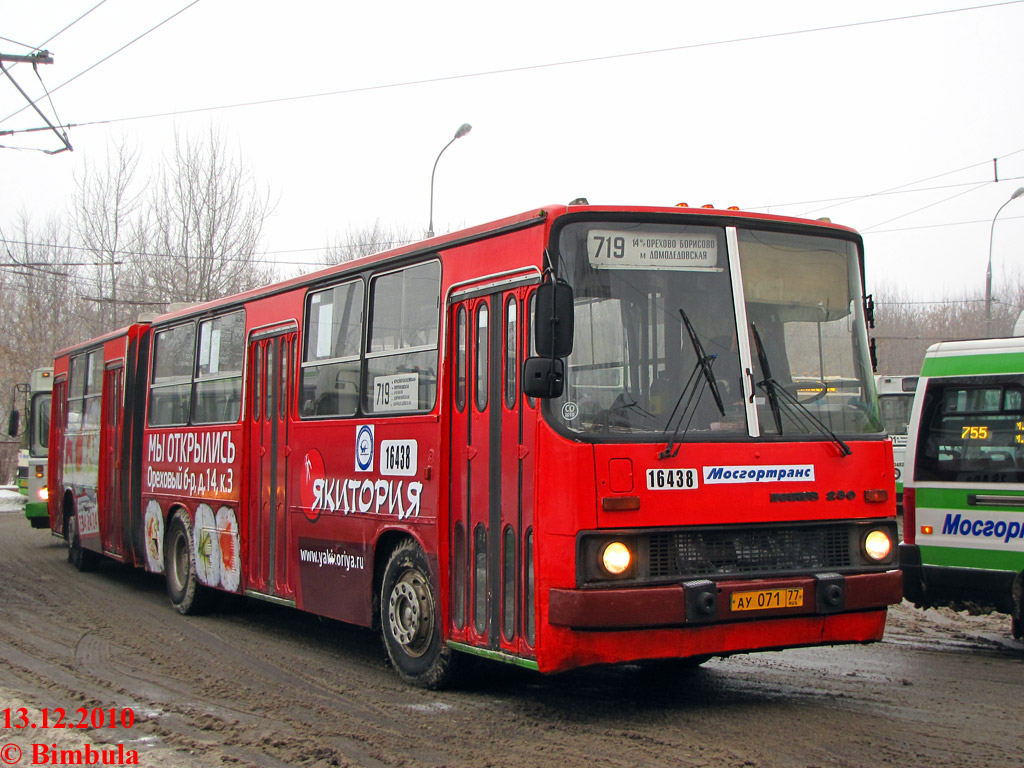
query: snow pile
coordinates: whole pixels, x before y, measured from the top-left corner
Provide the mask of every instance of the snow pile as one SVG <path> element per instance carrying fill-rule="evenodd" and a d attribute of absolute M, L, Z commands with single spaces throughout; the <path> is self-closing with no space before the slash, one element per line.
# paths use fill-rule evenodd
<path fill-rule="evenodd" d="M 15 512 L 22 512 L 26 501 L 26 497 L 19 493 L 17 489 L 9 486 L 0 487 L 0 513 Z"/>

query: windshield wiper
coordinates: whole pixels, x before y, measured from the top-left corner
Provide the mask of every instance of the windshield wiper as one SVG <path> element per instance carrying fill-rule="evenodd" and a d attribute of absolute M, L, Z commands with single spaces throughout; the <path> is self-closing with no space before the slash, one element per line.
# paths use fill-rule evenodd
<path fill-rule="evenodd" d="M 712 363 L 718 357 L 714 355 L 706 355 L 703 347 L 690 320 L 684 310 L 680 307 L 679 311 L 692 344 L 697 355 L 699 364 L 707 384 L 710 388 L 716 404 L 723 418 L 726 412 L 717 382 L 712 371 Z"/>
<path fill-rule="evenodd" d="M 826 425 L 798 399 L 797 395 L 791 393 L 782 385 L 772 377 L 766 353 L 762 341 L 754 323 L 750 322 L 760 365 L 765 378 L 758 384 L 765 392 L 769 400 L 779 435 L 783 434 L 781 419 L 781 406 L 785 406 L 787 411 L 798 423 L 809 424 L 822 434 L 830 438 L 839 448 L 843 457 L 852 454 L 852 449 L 832 430 Z"/>
<path fill-rule="evenodd" d="M 686 426 L 683 433 L 684 437 L 696 411 L 696 404 L 703 393 L 705 384 L 696 378 L 701 366 L 696 363 L 679 395 L 666 424 L 664 432 L 667 434 L 681 403 L 686 398 L 686 403 L 681 412 L 676 427 L 663 450 L 657 454 L 659 458 L 673 457 L 677 454 L 679 445 L 675 441 L 685 420 Z M 702 385 L 698 394 L 698 382 Z"/>
<path fill-rule="evenodd" d="M 696 412 L 696 407 L 706 387 L 710 386 L 716 405 L 723 417 L 725 416 L 725 409 L 717 383 L 712 370 L 713 363 L 717 359 L 717 355 L 707 355 L 685 311 L 680 307 L 679 311 L 697 356 L 697 361 L 678 398 L 666 424 L 665 431 L 667 432 L 684 398 L 689 394 L 674 430 L 664 449 L 658 454 L 659 458 L 674 457 L 678 452 L 677 436 L 685 420 L 684 437 Z M 703 382 L 696 378 L 698 373 L 703 373 Z"/>

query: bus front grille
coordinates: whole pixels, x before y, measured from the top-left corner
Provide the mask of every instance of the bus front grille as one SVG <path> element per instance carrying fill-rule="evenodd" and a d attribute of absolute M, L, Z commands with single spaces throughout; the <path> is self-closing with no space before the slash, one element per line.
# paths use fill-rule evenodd
<path fill-rule="evenodd" d="M 748 527 L 682 530 L 650 534 L 647 579 L 657 579 L 734 577 L 770 573 L 775 575 L 826 570 L 840 570 L 855 565 L 851 550 L 857 544 L 849 526 L 840 524 Z"/>

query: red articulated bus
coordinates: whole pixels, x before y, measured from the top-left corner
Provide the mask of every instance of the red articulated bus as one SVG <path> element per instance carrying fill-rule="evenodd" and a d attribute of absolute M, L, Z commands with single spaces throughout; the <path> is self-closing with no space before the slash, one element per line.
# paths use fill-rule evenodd
<path fill-rule="evenodd" d="M 892 450 L 879 415 L 868 346 L 861 237 L 831 223 L 727 210 L 573 205 L 546 208 L 366 258 L 222 300 L 181 309 L 60 352 L 56 359 L 49 478 L 51 528 L 68 541 L 71 562 L 83 569 L 101 555 L 165 575 L 171 601 L 181 613 L 194 612 L 214 588 L 268 600 L 381 631 L 392 665 L 405 681 L 432 688 L 444 685 L 466 652 L 550 673 L 600 663 L 676 659 L 689 663 L 736 652 L 880 640 L 888 605 L 900 600 Z"/>

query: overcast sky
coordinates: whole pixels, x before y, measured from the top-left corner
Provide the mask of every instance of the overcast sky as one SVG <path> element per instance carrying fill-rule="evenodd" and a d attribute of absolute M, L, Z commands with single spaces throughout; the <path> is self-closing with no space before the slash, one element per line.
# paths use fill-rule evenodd
<path fill-rule="evenodd" d="M 715 205 L 834 220 L 865 234 L 869 291 L 893 285 L 925 299 L 983 290 L 993 215 L 1024 180 L 1024 1 L 973 3 L 944 0 L 834 2 L 574 2 L 464 3 L 223 0 L 6 0 L 0 20 L 0 53 L 24 54 L 24 45 L 48 48 L 56 61 L 37 69 L 52 98 L 38 103 L 51 120 L 69 125 L 73 152 L 50 155 L 29 148 L 58 149 L 59 139 L 44 132 L 0 136 L 0 230 L 5 232 L 23 208 L 39 221 L 65 207 L 83 162 L 102 163 L 112 142 L 123 138 L 140 150 L 142 174 L 173 147 L 174 131 L 200 137 L 214 126 L 278 202 L 263 242 L 269 258 L 290 275 L 296 263 L 315 262 L 322 247 L 373 221 L 421 234 L 428 226 L 431 166 L 462 122 L 474 130 L 447 149 L 436 170 L 434 228 L 444 232 L 584 195 L 594 204 Z M 1024 195 L 1006 206 L 994 227 L 995 278 L 1024 273 Z M 0 132 L 44 125 L 8 79 L 0 76 Z M 30 66 L 18 65 L 10 73 L 34 99 L 44 92 Z"/>

